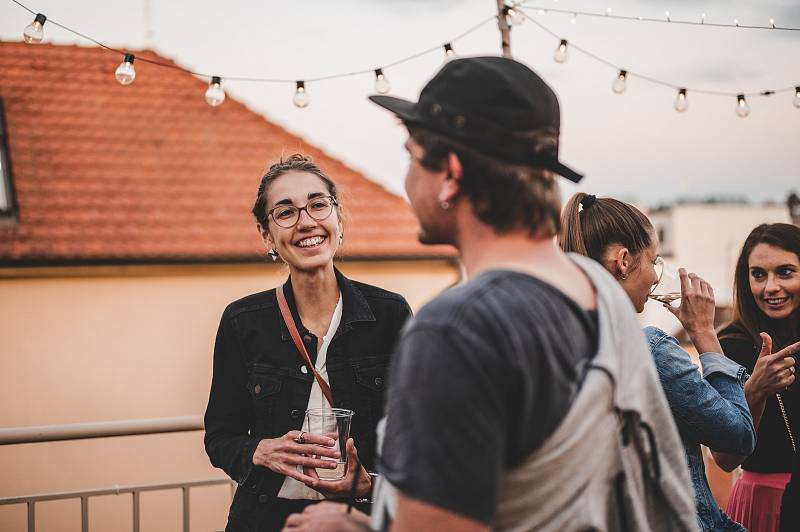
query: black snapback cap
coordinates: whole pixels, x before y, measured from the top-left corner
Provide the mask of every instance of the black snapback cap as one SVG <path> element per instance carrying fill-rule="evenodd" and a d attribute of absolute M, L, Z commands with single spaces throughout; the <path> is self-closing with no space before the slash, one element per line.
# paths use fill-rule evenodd
<path fill-rule="evenodd" d="M 560 108 L 556 94 L 542 78 L 524 64 L 508 58 L 488 56 L 459 58 L 448 61 L 421 91 L 418 103 L 391 96 L 371 95 L 370 100 L 394 113 L 405 123 L 425 129 L 500 161 L 510 164 L 547 169 L 576 183 L 584 177 L 558 160 L 560 121 Z"/>

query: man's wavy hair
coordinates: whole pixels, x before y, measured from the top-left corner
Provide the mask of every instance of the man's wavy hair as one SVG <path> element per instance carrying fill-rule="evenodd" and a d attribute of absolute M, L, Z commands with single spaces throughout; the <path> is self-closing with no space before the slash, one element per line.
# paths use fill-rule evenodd
<path fill-rule="evenodd" d="M 461 162 L 463 174 L 460 184 L 462 192 L 470 202 L 477 218 L 500 234 L 523 230 L 536 237 L 553 237 L 560 231 L 560 192 L 555 175 L 548 170 L 510 164 L 489 157 L 474 149 L 460 145 L 430 131 L 406 124 L 410 137 L 425 150 L 419 164 L 431 171 L 441 171 L 445 166 L 449 153 L 455 153 Z"/>

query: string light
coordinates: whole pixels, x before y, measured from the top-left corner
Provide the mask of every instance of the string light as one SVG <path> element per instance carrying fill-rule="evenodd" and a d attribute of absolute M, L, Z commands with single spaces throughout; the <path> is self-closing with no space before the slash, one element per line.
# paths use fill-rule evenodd
<path fill-rule="evenodd" d="M 624 93 L 626 89 L 627 71 L 625 70 L 620 70 L 617 76 L 612 85 L 612 89 L 614 93 L 619 94 Z"/>
<path fill-rule="evenodd" d="M 390 92 L 391 86 L 388 80 L 385 76 L 381 68 L 375 69 L 375 78 L 376 76 L 374 87 L 375 91 L 380 94 L 386 94 Z"/>
<path fill-rule="evenodd" d="M 23 33 L 24 41 L 30 44 L 40 43 L 43 39 L 44 34 L 43 31 L 43 27 L 47 19 L 45 15 L 37 13 L 33 22 L 24 29 Z"/>
<path fill-rule="evenodd" d="M 573 13 L 571 18 L 571 22 L 572 24 L 576 24 L 577 18 L 577 14 L 575 13 Z"/>
<path fill-rule="evenodd" d="M 589 17 L 604 17 L 617 20 L 640 21 L 653 22 L 667 24 L 678 24 L 699 26 L 701 25 L 717 27 L 724 27 L 744 29 L 764 29 L 788 31 L 800 31 L 800 27 L 781 27 L 774 24 L 774 19 L 770 19 L 770 24 L 762 25 L 752 25 L 742 24 L 738 18 L 734 19 L 734 23 L 710 23 L 706 22 L 706 13 L 702 13 L 700 20 L 685 20 L 673 19 L 669 11 L 665 11 L 665 16 L 659 17 L 648 17 L 613 14 L 610 7 L 601 12 L 593 11 L 584 11 L 572 9 L 563 9 L 556 7 L 546 7 L 547 12 L 569 15 L 583 15 Z M 528 11 L 543 10 L 541 6 L 531 4 L 532 0 L 521 0 L 516 3 L 515 8 L 518 10 L 523 9 Z"/>
<path fill-rule="evenodd" d="M 563 63 L 567 60 L 568 56 L 568 41 L 562 38 L 558 47 L 555 51 L 553 55 L 554 60 L 558 63 Z"/>
<path fill-rule="evenodd" d="M 506 17 L 509 24 L 513 26 L 518 26 L 524 23 L 525 19 L 524 14 L 520 12 L 509 6 L 504 6 L 503 12 Z"/>
<path fill-rule="evenodd" d="M 212 76 L 209 86 L 205 93 L 205 97 L 206 101 L 210 106 L 215 107 L 220 105 L 225 101 L 226 95 L 221 86 L 221 77 L 217 76 Z"/>
<path fill-rule="evenodd" d="M 775 27 L 775 22 L 773 18 L 770 18 L 770 24 L 773 30 L 774 28 L 775 30 L 776 25 Z"/>
<path fill-rule="evenodd" d="M 747 102 L 744 94 L 737 94 L 737 100 L 736 113 L 739 117 L 743 118 L 747 117 L 750 113 L 750 107 Z"/>
<path fill-rule="evenodd" d="M 685 112 L 688 108 L 687 92 L 685 88 L 678 89 L 679 90 L 674 103 L 674 109 L 678 112 Z"/>
<path fill-rule="evenodd" d="M 293 103 L 296 107 L 300 108 L 304 108 L 308 106 L 310 102 L 310 98 L 305 88 L 305 81 L 296 81 L 296 90 L 295 94 L 293 98 Z"/>
<path fill-rule="evenodd" d="M 619 73 L 612 88 L 617 92 L 623 92 L 628 76 L 635 76 L 648 82 L 672 88 L 679 91 L 674 107 L 681 113 L 688 107 L 686 91 L 717 96 L 737 96 L 737 114 L 746 117 L 750 110 L 744 96 L 765 96 L 795 90 L 793 105 L 800 108 L 800 86 L 743 94 L 721 91 L 681 88 L 677 85 L 645 75 L 621 70 L 611 62 L 573 44 L 572 47 L 594 60 L 616 69 Z M 46 21 L 63 29 L 104 49 L 123 55 L 124 59 L 115 72 L 116 79 L 123 85 L 131 84 L 135 80 L 134 55 L 109 46 L 87 35 L 74 30 L 32 10 L 17 0 L 10 0 L 35 16 L 34 23 L 29 26 L 35 31 L 30 36 L 25 35 L 26 42 L 39 42 L 44 33 L 39 33 Z M 225 76 L 226 81 L 242 81 L 268 83 L 295 83 L 297 88 L 293 101 L 297 107 L 305 107 L 311 102 L 304 85 L 306 81 L 313 82 L 340 78 L 369 73 L 375 73 L 376 90 L 380 91 L 383 86 L 379 81 L 385 81 L 388 89 L 388 80 L 378 78 L 383 69 L 368 69 L 359 71 L 339 73 L 296 81 L 289 79 Z M 194 72 L 174 64 L 145 57 L 138 60 L 153 65 L 176 70 L 181 72 L 211 79 L 207 93 L 209 104 L 213 105 L 211 101 L 224 100 L 224 91 L 221 86 L 221 76 L 212 76 L 206 73 Z M 455 54 L 452 43 L 474 32 L 491 21 L 497 21 L 497 14 L 488 17 L 443 45 L 438 45 L 390 63 L 384 64 L 384 68 L 391 67 L 401 64 L 443 48 L 448 59 Z M 560 41 L 559 46 L 554 53 L 554 60 L 560 63 L 565 62 L 568 56 L 568 42 L 546 27 L 522 11 L 524 0 L 513 3 L 514 11 Z M 555 12 L 570 14 L 574 23 L 580 13 L 596 17 L 603 15 L 571 10 L 555 10 Z M 701 22 L 671 21 L 675 24 L 704 24 L 706 14 L 702 13 Z M 800 29 L 774 26 L 774 19 L 770 19 L 771 29 L 796 31 Z M 613 18 L 636 20 L 631 17 L 613 16 L 609 7 L 604 15 Z M 665 19 L 645 19 L 649 21 L 666 23 Z M 746 28 L 763 28 L 759 26 L 740 26 Z M 724 24 L 707 24 L 711 26 L 727 26 Z M 214 87 L 216 79 L 219 79 L 218 86 Z"/>
<path fill-rule="evenodd" d="M 115 72 L 115 79 L 122 85 L 130 85 L 135 80 L 136 72 L 133 64 L 135 59 L 134 54 L 126 53 L 123 60 L 117 68 Z"/>

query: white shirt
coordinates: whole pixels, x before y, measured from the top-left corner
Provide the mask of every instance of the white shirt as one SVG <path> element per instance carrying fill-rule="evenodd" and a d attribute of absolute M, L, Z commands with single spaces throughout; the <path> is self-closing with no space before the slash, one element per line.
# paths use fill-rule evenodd
<path fill-rule="evenodd" d="M 315 365 L 318 372 L 324 381 L 329 383 L 326 364 L 327 360 L 327 350 L 340 323 L 342 314 L 342 299 L 341 292 L 327 332 L 323 337 L 323 341 L 317 354 Z M 287 499 L 321 500 L 325 499 L 324 495 L 307 486 L 301 482 L 290 477 L 286 477 L 277 497 Z M 316 408 L 331 408 L 320 387 L 315 378 L 313 381 L 307 409 Z M 307 430 L 307 421 L 303 422 L 303 430 Z M 302 472 L 302 465 L 296 468 Z"/>

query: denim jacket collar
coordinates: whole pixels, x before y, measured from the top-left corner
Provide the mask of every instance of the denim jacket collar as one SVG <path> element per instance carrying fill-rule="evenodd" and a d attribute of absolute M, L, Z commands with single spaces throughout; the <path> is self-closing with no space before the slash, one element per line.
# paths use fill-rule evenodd
<path fill-rule="evenodd" d="M 342 298 L 342 319 L 336 334 L 352 329 L 352 324 L 358 322 L 370 322 L 375 321 L 375 317 L 366 299 L 354 283 L 343 275 L 338 268 L 334 268 L 335 274 Z M 292 288 L 290 276 L 284 284 L 284 288 L 286 299 L 296 324 L 301 324 Z M 278 318 L 282 340 L 289 341 L 291 337 L 279 311 Z"/>

